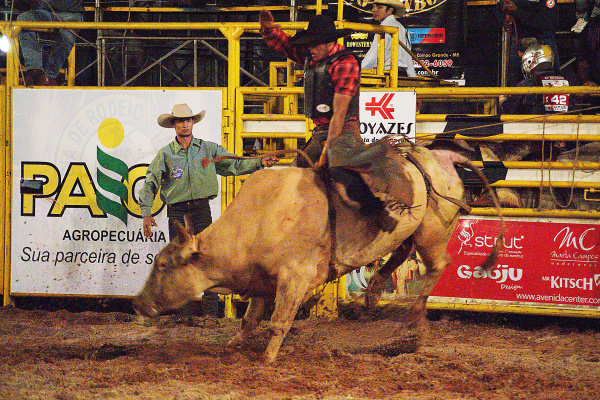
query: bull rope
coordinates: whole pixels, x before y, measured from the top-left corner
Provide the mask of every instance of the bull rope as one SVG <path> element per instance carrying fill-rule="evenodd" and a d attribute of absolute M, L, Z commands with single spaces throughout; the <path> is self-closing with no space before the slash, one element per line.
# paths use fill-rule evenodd
<path fill-rule="evenodd" d="M 526 121 L 530 121 L 538 119 L 543 119 L 547 116 L 545 115 L 537 115 L 513 121 L 507 121 L 487 124 L 471 127 L 462 128 L 443 132 L 444 135 L 451 134 L 460 134 L 466 131 L 498 126 L 518 123 Z M 586 111 L 591 111 L 600 109 L 600 106 L 595 106 L 577 110 L 568 111 L 562 112 L 556 112 L 551 115 L 567 115 L 576 113 L 580 113 Z M 421 135 L 417 138 L 418 140 L 427 139 L 439 141 L 450 141 L 454 139 L 450 138 L 439 138 L 435 137 L 439 133 L 433 133 Z M 463 135 L 468 137 L 468 134 Z"/>
<path fill-rule="evenodd" d="M 314 169 L 315 165 L 305 152 L 299 149 L 286 149 L 282 150 L 279 150 L 261 155 L 257 156 L 246 156 L 224 155 L 218 156 L 212 159 L 202 158 L 201 165 L 204 169 L 209 163 L 216 162 L 227 159 L 239 160 L 260 159 L 271 156 L 275 157 L 279 157 L 291 153 L 295 153 L 305 158 L 310 167 Z"/>
<path fill-rule="evenodd" d="M 540 181 L 538 201 L 538 206 L 537 208 L 539 212 L 541 210 L 543 190 L 544 178 L 544 170 L 543 166 L 545 159 L 545 142 L 546 136 L 545 138 L 546 122 L 546 115 L 544 115 L 542 130 L 541 153 L 542 153 L 541 158 L 541 166 L 540 170 L 541 174 Z M 550 177 L 551 171 L 550 165 L 548 171 Z M 550 157 L 549 164 L 552 160 Z M 579 124 L 578 127 L 579 129 Z"/>
<path fill-rule="evenodd" d="M 455 165 L 471 169 L 479 178 L 483 183 L 491 198 L 497 211 L 500 222 L 500 232 L 495 242 L 491 252 L 486 258 L 481 267 L 485 269 L 489 269 L 493 267 L 503 246 L 503 241 L 505 230 L 505 223 L 499 199 L 487 180 L 487 179 L 480 169 L 474 165 L 468 160 L 464 160 L 466 161 L 454 162 Z"/>
<path fill-rule="evenodd" d="M 576 167 L 580 166 L 579 165 L 580 135 L 580 130 L 581 112 L 578 116 L 577 132 L 576 147 L 575 158 L 572 164 L 571 174 L 571 178 L 570 193 L 569 199 L 566 204 L 562 204 L 559 199 L 555 195 L 554 190 L 552 186 L 551 173 L 550 162 L 548 165 L 548 183 L 549 191 L 553 200 L 555 204 L 562 208 L 566 208 L 571 205 L 574 199 L 574 187 Z M 550 150 L 550 160 L 552 160 L 552 151 L 553 147 L 551 145 Z M 543 175 L 543 161 L 542 163 L 542 177 Z M 540 192 L 540 203 L 541 201 L 541 190 Z"/>
<path fill-rule="evenodd" d="M 493 189 L 489 184 L 488 180 L 478 167 L 476 167 L 470 160 L 466 159 L 463 161 L 454 161 L 452 164 L 472 170 L 483 183 L 486 190 L 489 194 L 496 209 L 500 223 L 500 232 L 491 252 L 482 265 L 483 269 L 492 268 L 503 245 L 503 239 L 505 231 L 505 224 L 501 206 L 498 198 Z M 425 181 L 429 198 L 432 192 L 439 197 L 444 199 L 456 205 L 467 212 L 468 215 L 472 208 L 461 200 L 447 196 L 441 195 L 433 186 L 431 178 L 409 150 L 403 154 L 411 163 L 413 163 L 422 175 Z M 400 151 L 400 147 L 404 142 L 395 141 L 394 143 L 387 141 L 389 145 Z M 409 141 L 412 149 L 416 146 Z M 383 140 L 387 139 L 387 136 L 381 139 Z"/>
<path fill-rule="evenodd" d="M 435 188 L 432 183 L 431 177 L 429 175 L 415 157 L 409 151 L 405 156 L 419 171 L 423 177 L 427 188 L 428 198 L 430 198 L 432 192 L 439 197 L 444 199 L 456 205 L 460 208 L 467 214 L 471 214 L 472 207 L 466 203 L 459 199 L 454 198 L 440 194 Z M 487 185 L 487 181 L 483 183 Z"/>

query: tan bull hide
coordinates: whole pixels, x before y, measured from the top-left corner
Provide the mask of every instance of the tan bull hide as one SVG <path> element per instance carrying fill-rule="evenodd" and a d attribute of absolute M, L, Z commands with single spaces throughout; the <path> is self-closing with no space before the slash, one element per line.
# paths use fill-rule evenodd
<path fill-rule="evenodd" d="M 196 236 L 182 228 L 178 238 L 166 246 L 156 257 L 154 266 L 144 288 L 134 301 L 134 306 L 140 314 L 152 316 L 183 305 L 205 290 L 223 293 L 236 293 L 251 299 L 243 320 L 241 329 L 228 344 L 233 347 L 243 344 L 274 303 L 270 326 L 272 336 L 264 355 L 267 362 L 274 360 L 304 298 L 316 287 L 392 253 L 392 257 L 384 267 L 392 270 L 405 259 L 414 244 L 426 267 L 425 286 L 413 309 L 415 313 L 424 314 L 426 299 L 451 259 L 445 250 L 459 215 L 459 207 L 438 195 L 459 199 L 463 196 L 462 183 L 453 167 L 453 163 L 469 163 L 465 158 L 446 151 L 431 151 L 418 146 L 411 152 L 414 160 L 422 166 L 422 172 L 398 153 L 393 157 L 414 194 L 412 207 L 390 210 L 399 223 L 393 232 L 385 232 L 344 202 L 333 192 L 328 191 L 319 173 L 311 169 L 290 168 L 261 170 L 249 176 L 239 193 L 217 221 Z M 371 303 L 377 299 L 371 291 Z M 385 272 L 377 278 L 385 279 Z"/>

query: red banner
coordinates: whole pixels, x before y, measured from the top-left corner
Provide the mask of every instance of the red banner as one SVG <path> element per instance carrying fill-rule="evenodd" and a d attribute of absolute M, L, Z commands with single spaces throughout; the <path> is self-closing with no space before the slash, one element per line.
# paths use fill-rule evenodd
<path fill-rule="evenodd" d="M 501 301 L 600 307 L 600 226 L 596 223 L 572 223 L 521 221 L 506 221 L 505 228 L 504 246 L 492 270 L 483 269 L 481 265 L 491 250 L 500 229 L 500 222 L 496 220 L 461 218 L 456 227 L 448 247 L 453 261 L 444 273 L 433 291 L 432 296 Z"/>

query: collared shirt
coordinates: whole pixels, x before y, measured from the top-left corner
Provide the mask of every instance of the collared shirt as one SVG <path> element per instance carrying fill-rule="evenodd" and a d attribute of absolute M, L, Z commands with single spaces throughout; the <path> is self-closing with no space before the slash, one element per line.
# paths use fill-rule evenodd
<path fill-rule="evenodd" d="M 328 69 L 331 78 L 335 85 L 335 93 L 344 94 L 353 97 L 357 91 L 360 81 L 360 68 L 355 57 L 349 55 L 335 60 Z M 278 52 L 284 53 L 287 57 L 296 62 L 303 65 L 306 58 L 311 56 L 307 45 L 302 45 L 294 46 L 290 44 L 290 36 L 275 26 L 270 32 L 261 32 L 264 40 L 269 47 Z M 326 56 L 329 56 L 345 49 L 343 46 L 336 42 L 331 50 Z M 330 120 L 321 118 L 313 120 L 314 124 L 321 125 L 328 124 Z M 310 66 L 318 65 L 319 63 L 312 60 Z"/>
<path fill-rule="evenodd" d="M 210 163 L 204 168 L 200 165 L 204 158 L 211 160 L 222 155 L 231 155 L 221 146 L 215 143 L 193 138 L 190 147 L 186 149 L 182 148 L 176 140 L 161 149 L 148 167 L 144 184 L 139 193 L 139 200 L 142 216 L 150 216 L 154 198 L 160 187 L 160 197 L 167 205 L 185 201 L 207 198 L 212 199 L 218 195 L 218 180 L 217 175 L 226 176 L 249 174 L 261 168 L 261 159 L 239 160 L 226 160 Z"/>
<path fill-rule="evenodd" d="M 376 34 L 370 48 L 363 59 L 361 65 L 361 69 L 367 69 L 376 68 L 377 64 L 377 51 L 379 35 Z M 413 64 L 411 55 L 400 46 L 398 46 L 398 68 L 405 68 L 408 76 L 412 77 L 416 76 L 415 70 Z M 391 15 L 383 20 L 380 25 L 397 27 L 399 31 L 399 40 L 407 47 L 411 50 L 411 46 L 407 30 Z M 386 33 L 385 36 L 385 58 L 384 69 L 390 70 L 391 66 L 391 35 Z"/>

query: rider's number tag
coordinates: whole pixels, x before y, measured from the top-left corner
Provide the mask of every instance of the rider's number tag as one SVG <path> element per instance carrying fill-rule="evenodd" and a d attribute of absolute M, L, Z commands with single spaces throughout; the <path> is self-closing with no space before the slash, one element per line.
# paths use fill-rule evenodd
<path fill-rule="evenodd" d="M 546 113 L 547 112 L 567 112 L 568 110 L 570 94 L 550 94 L 548 95 L 543 95 L 543 100 Z M 569 86 L 568 81 L 561 76 L 545 76 L 541 81 L 543 86 L 559 87 L 564 86 Z"/>

